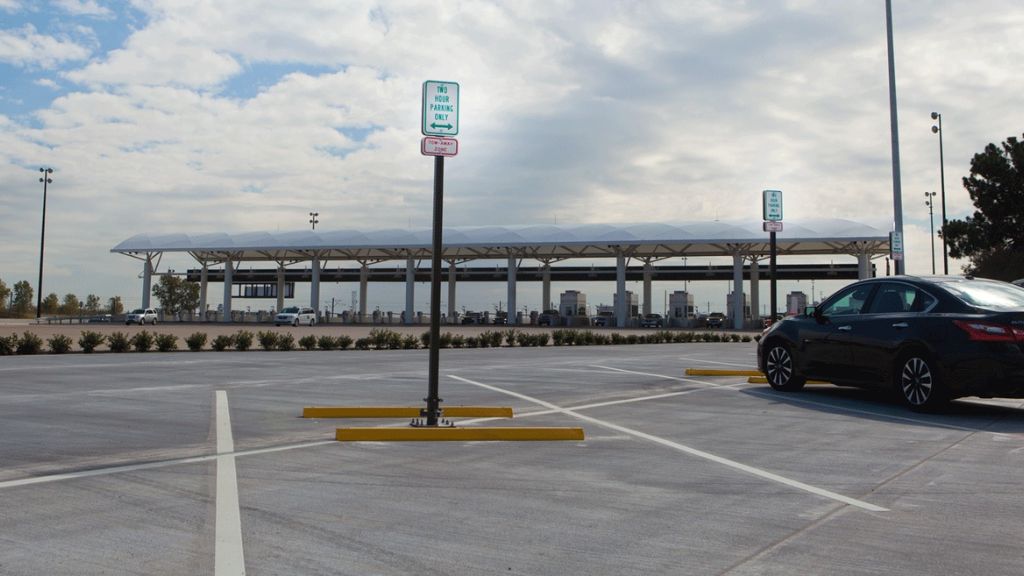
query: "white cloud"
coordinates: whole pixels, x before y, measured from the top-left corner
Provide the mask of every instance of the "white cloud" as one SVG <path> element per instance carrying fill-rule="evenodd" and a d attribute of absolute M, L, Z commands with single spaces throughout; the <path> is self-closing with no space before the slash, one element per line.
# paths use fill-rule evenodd
<path fill-rule="evenodd" d="M 37 66 L 45 68 L 52 68 L 63 62 L 85 60 L 91 55 L 89 49 L 70 40 L 53 37 L 39 34 L 30 23 L 18 29 L 0 30 L 0 62 L 6 62 L 18 66 Z"/>
<path fill-rule="evenodd" d="M 52 79 L 48 78 L 41 78 L 34 81 L 35 84 L 41 86 L 49 88 L 56 90 L 60 89 L 60 85 Z"/>
<path fill-rule="evenodd" d="M 94 0 L 53 0 L 56 6 L 72 15 L 81 16 L 106 17 L 111 16 L 112 12 L 107 8 L 101 5 Z"/>

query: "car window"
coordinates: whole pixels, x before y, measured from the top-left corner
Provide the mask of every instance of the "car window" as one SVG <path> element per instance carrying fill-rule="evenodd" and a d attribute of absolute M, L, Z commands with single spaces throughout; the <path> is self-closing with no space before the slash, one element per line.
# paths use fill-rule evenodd
<path fill-rule="evenodd" d="M 878 289 L 867 312 L 871 314 L 889 313 L 922 312 L 927 310 L 936 302 L 933 297 L 915 287 L 908 284 L 896 283 L 883 283 Z"/>
<path fill-rule="evenodd" d="M 872 290 L 872 286 L 868 285 L 867 286 L 861 285 L 846 288 L 835 295 L 821 307 L 821 313 L 825 316 L 837 316 L 861 314 L 864 308 L 865 303 Z"/>
<path fill-rule="evenodd" d="M 282 309 L 281 313 L 298 313 L 299 309 L 296 307 L 287 307 Z"/>
<path fill-rule="evenodd" d="M 994 310 L 1019 310 L 1024 309 L 1024 291 L 1014 285 L 1006 283 L 980 280 L 945 281 L 939 285 L 969 305 Z"/>

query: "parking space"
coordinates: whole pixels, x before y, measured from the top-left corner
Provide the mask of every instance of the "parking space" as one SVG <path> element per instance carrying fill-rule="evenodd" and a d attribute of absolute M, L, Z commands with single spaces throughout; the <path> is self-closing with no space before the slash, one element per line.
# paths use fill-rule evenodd
<path fill-rule="evenodd" d="M 737 574 L 1016 573 L 1021 565 L 1019 472 L 1024 450 L 1024 412 L 1015 401 L 957 401 L 945 414 L 917 415 L 874 393 L 812 385 L 800 394 L 780 394 L 740 377 L 686 377 L 685 368 L 755 367 L 752 344 L 706 344 L 442 351 L 441 393 L 446 405 L 509 405 L 517 418 L 486 425 L 584 427 L 584 442 L 337 443 L 331 439 L 339 421 L 299 419 L 303 405 L 419 405 L 426 394 L 426 351 L 307 352 L 9 357 L 0 362 L 0 492 L 1 574 L 218 574 L 349 574 Z"/>

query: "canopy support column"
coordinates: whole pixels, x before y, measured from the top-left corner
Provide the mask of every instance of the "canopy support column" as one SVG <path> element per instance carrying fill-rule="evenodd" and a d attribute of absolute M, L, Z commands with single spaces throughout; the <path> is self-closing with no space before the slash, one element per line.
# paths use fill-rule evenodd
<path fill-rule="evenodd" d="M 616 299 L 615 304 L 616 324 L 618 328 L 626 328 L 626 316 L 628 308 L 628 302 L 626 292 L 626 255 L 619 249 L 616 254 L 616 260 L 617 264 L 616 273 Z"/>
<path fill-rule="evenodd" d="M 455 260 L 448 260 L 448 282 L 447 280 L 448 295 L 447 318 L 449 323 L 454 323 L 456 316 L 456 286 L 457 268 Z"/>
<path fill-rule="evenodd" d="M 738 249 L 733 255 L 733 276 L 732 321 L 732 327 L 737 330 L 742 329 L 744 320 L 743 291 L 743 255 Z"/>
<path fill-rule="evenodd" d="M 200 312 L 200 317 L 202 322 L 206 322 L 206 312 L 208 305 L 208 262 L 203 260 L 200 278 L 200 302 L 199 306 Z"/>
<path fill-rule="evenodd" d="M 404 322 L 407 326 L 413 324 L 414 306 L 415 267 L 415 260 L 411 257 L 407 258 L 406 277 L 406 293 L 405 316 Z"/>
<path fill-rule="evenodd" d="M 223 306 L 222 304 L 223 313 L 221 321 L 224 323 L 230 323 L 232 320 L 231 314 L 232 296 L 233 274 L 233 264 L 229 256 L 225 261 L 224 275 Z"/>
<path fill-rule="evenodd" d="M 511 326 L 516 324 L 516 311 L 517 265 L 515 254 L 509 254 L 508 258 L 507 275 L 507 297 L 508 301 L 507 324 Z"/>

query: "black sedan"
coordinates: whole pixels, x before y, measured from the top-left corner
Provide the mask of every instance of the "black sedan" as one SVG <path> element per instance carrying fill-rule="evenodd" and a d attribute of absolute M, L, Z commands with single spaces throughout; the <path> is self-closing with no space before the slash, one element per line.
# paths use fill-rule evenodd
<path fill-rule="evenodd" d="M 1024 398 L 1024 288 L 998 281 L 958 276 L 921 277 L 897 276 L 859 281 L 835 293 L 818 306 L 772 325 L 763 335 L 758 344 L 758 363 L 773 389 L 781 391 L 801 391 L 807 379 L 819 379 L 838 385 L 892 390 L 911 410 L 930 411 L 959 396 Z"/>

